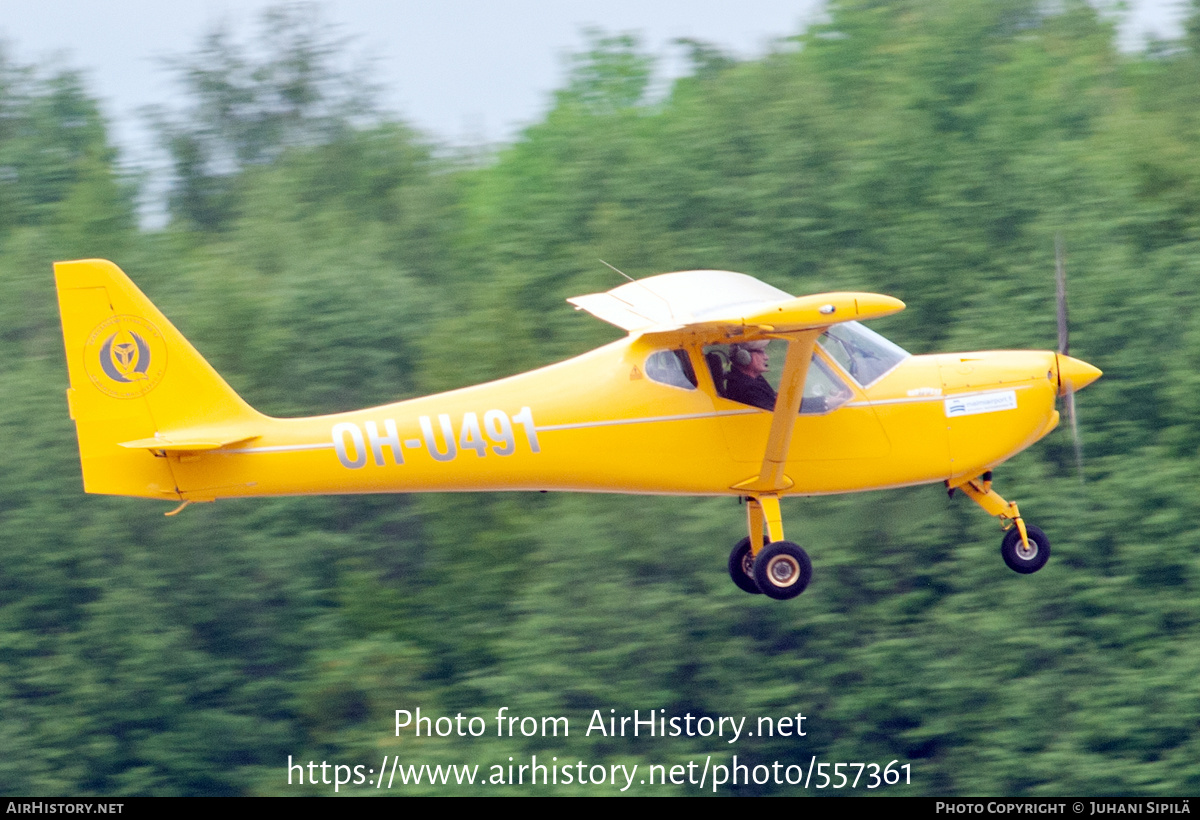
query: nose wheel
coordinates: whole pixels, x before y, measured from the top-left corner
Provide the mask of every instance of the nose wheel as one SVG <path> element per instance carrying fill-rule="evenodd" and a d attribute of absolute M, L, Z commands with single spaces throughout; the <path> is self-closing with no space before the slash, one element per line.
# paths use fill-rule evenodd
<path fill-rule="evenodd" d="M 1024 521 L 1015 502 L 1006 502 L 992 487 L 992 475 L 989 471 L 951 490 L 960 489 L 987 512 L 1000 520 L 1006 532 L 1001 545 L 1001 555 L 1006 565 L 1016 573 L 1029 574 L 1039 571 L 1047 562 L 1050 555 L 1050 541 L 1042 530 Z"/>
<path fill-rule="evenodd" d="M 1014 527 L 1005 534 L 1001 547 L 1002 558 L 1008 567 L 1018 573 L 1031 574 L 1041 569 L 1050 557 L 1050 543 L 1044 532 L 1035 526 L 1026 524 L 1027 544 L 1022 542 L 1021 535 L 1018 528 Z"/>

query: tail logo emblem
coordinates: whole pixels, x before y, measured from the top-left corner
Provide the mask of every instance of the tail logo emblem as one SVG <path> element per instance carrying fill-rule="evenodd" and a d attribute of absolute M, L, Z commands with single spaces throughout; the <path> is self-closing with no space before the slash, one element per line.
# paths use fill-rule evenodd
<path fill-rule="evenodd" d="M 148 394 L 161 380 L 166 370 L 166 343 L 158 329 L 148 322 L 138 317 L 123 315 L 111 317 L 93 330 L 84 348 L 85 368 L 92 382 L 99 390 L 115 398 L 136 398 Z"/>

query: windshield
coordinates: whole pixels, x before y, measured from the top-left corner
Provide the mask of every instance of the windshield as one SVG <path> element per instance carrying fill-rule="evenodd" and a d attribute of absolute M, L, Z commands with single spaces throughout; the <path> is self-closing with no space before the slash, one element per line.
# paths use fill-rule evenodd
<path fill-rule="evenodd" d="M 830 327 L 818 340 L 823 350 L 864 388 L 879 380 L 910 355 L 903 349 L 856 321 L 850 321 Z"/>

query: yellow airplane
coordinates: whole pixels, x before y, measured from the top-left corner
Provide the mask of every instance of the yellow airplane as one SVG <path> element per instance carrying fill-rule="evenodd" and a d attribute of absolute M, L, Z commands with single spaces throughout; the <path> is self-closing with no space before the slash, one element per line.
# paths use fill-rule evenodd
<path fill-rule="evenodd" d="M 68 405 L 77 429 L 85 491 L 179 501 L 171 516 L 191 503 L 234 497 L 343 493 L 529 490 L 739 496 L 746 499 L 748 536 L 732 549 L 730 577 L 744 591 L 786 600 L 803 592 L 811 577 L 811 563 L 803 548 L 785 539 L 779 501 L 782 496 L 841 493 L 939 482 L 963 492 L 1002 523 L 1004 561 L 1020 574 L 1040 570 L 1049 556 L 1049 540 L 991 487 L 991 469 L 1048 434 L 1060 420 L 1054 403 L 1099 378 L 1101 371 L 1064 353 L 1018 351 L 912 356 L 858 322 L 903 310 L 903 302 L 881 294 L 842 292 L 795 297 L 744 274 L 706 270 L 661 274 L 567 301 L 629 333 L 626 337 L 582 356 L 494 382 L 362 410 L 308 418 L 281 419 L 264 416 L 246 404 L 116 265 L 100 259 L 56 263 L 55 271 L 70 381 Z M 744 377 L 769 369 L 770 345 L 786 351 L 773 411 L 732 398 Z"/>

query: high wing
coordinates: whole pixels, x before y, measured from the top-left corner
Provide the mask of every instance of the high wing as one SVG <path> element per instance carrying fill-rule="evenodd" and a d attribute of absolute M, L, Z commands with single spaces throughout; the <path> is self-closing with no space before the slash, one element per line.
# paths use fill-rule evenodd
<path fill-rule="evenodd" d="M 904 309 L 904 303 L 890 296 L 859 292 L 835 292 L 796 297 L 742 273 L 714 270 L 667 273 L 627 283 L 607 292 L 573 297 L 567 302 L 631 333 L 687 336 L 709 344 L 770 338 L 785 338 L 804 331 L 821 330 L 841 322 L 886 316 Z"/>
<path fill-rule="evenodd" d="M 796 297 L 745 274 L 715 269 L 669 273 L 630 282 L 606 292 L 569 298 L 567 302 L 633 334 L 660 337 L 666 342 L 674 337 L 711 344 L 773 339 L 787 340 L 788 349 L 771 426 L 764 449 L 764 457 L 759 473 L 736 486 L 749 492 L 775 493 L 793 484 L 783 472 L 816 338 L 833 324 L 888 315 L 904 309 L 904 302 L 886 295 L 860 292 L 835 292 Z"/>

